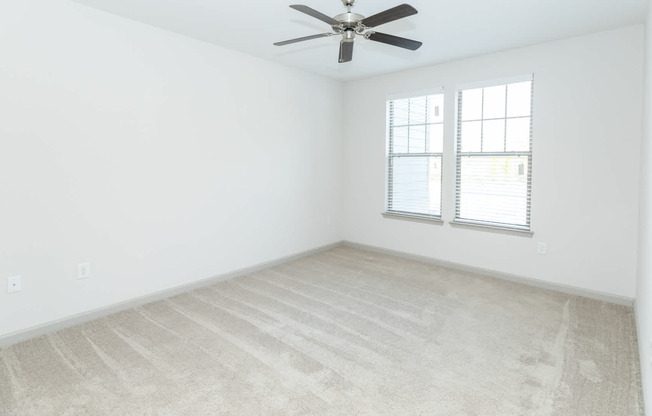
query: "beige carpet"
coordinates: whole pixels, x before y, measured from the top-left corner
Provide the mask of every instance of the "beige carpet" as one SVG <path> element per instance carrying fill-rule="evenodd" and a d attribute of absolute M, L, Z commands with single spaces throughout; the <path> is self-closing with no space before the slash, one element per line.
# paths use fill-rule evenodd
<path fill-rule="evenodd" d="M 352 248 L 340 247 L 317 255 L 118 314 L 0 350 L 0 415 L 253 415 L 555 415 L 641 415 L 641 397 L 633 312 L 630 308 L 544 290 Z"/>

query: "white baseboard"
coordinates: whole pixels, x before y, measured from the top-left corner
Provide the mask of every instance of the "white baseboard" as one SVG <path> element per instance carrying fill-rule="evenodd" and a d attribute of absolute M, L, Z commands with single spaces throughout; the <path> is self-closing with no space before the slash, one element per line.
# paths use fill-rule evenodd
<path fill-rule="evenodd" d="M 337 247 L 341 246 L 342 242 L 337 242 L 276 259 L 226 273 L 150 294 L 78 314 L 67 317 L 23 330 L 11 333 L 0 337 L 0 348 L 4 347 L 51 333 L 73 326 L 104 317 L 136 307 L 208 286 L 243 275 L 252 273 Z"/>
<path fill-rule="evenodd" d="M 475 273 L 499 279 L 555 291 L 571 295 L 580 296 L 592 299 L 630 307 L 634 307 L 634 299 L 592 290 L 534 279 L 492 270 L 438 259 L 380 247 L 346 241 L 342 241 L 342 245 L 400 257 L 437 265 L 471 273 Z"/>
<path fill-rule="evenodd" d="M 548 282 L 462 264 L 385 248 L 346 241 L 341 241 L 301 252 L 223 274 L 129 300 L 46 323 L 38 326 L 8 334 L 0 337 L 0 348 L 31 339 L 106 316 L 211 285 L 243 275 L 252 273 L 334 248 L 340 246 L 347 246 L 438 265 L 467 272 L 475 273 L 491 277 L 564 293 L 631 307 L 635 304 L 633 299 L 576 287 Z"/>

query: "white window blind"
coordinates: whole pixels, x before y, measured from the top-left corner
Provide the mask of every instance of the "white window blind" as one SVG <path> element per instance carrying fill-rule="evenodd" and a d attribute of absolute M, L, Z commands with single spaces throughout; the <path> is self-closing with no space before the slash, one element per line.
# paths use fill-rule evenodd
<path fill-rule="evenodd" d="M 388 118 L 387 174 L 387 213 L 394 214 L 436 218 L 441 219 L 441 190 L 443 139 L 443 109 L 444 97 L 443 93 L 415 97 L 389 100 L 387 104 Z"/>
<path fill-rule="evenodd" d="M 532 174 L 532 97 L 533 79 L 531 75 L 522 81 L 462 90 L 458 91 L 456 174 L 456 222 L 530 231 L 531 178 Z"/>

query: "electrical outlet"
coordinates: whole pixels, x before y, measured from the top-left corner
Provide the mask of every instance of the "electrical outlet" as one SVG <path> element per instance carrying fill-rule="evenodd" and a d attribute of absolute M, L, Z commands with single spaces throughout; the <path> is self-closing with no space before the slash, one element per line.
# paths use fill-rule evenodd
<path fill-rule="evenodd" d="M 90 277 L 90 263 L 79 263 L 77 269 L 78 273 L 77 278 L 80 279 L 85 279 Z"/>
<path fill-rule="evenodd" d="M 10 293 L 14 293 L 20 291 L 22 288 L 21 280 L 21 276 L 12 276 L 14 277 L 9 277 L 7 281 L 7 292 Z"/>
<path fill-rule="evenodd" d="M 537 253 L 540 255 L 546 255 L 547 253 L 547 243 L 543 242 L 538 242 L 537 249 Z"/>

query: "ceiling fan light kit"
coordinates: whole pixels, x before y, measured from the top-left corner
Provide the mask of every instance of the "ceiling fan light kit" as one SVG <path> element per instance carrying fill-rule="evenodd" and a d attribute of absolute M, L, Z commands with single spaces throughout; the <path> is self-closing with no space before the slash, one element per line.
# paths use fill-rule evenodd
<path fill-rule="evenodd" d="M 370 30 L 377 26 L 419 13 L 415 8 L 407 4 L 403 4 L 376 14 L 367 18 L 359 14 L 351 12 L 356 0 L 341 0 L 348 12 L 331 17 L 304 5 L 290 5 L 291 8 L 318 19 L 330 25 L 333 31 L 319 34 L 302 37 L 274 43 L 277 47 L 318 38 L 336 35 L 341 35 L 339 57 L 338 61 L 342 63 L 351 61 L 353 54 L 353 45 L 356 35 L 360 35 L 366 39 L 415 51 L 421 46 L 422 42 Z"/>

